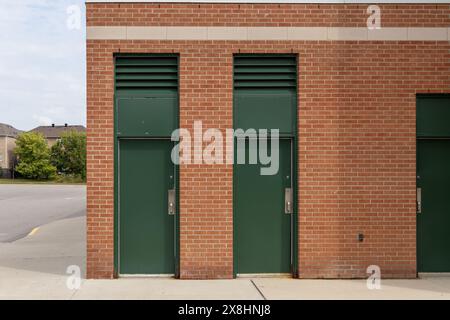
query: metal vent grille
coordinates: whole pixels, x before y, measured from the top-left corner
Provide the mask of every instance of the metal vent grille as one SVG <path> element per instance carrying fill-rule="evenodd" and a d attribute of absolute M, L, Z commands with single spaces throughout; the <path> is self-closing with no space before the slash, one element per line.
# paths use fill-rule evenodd
<path fill-rule="evenodd" d="M 234 85 L 235 89 L 289 89 L 296 90 L 297 66 L 296 57 L 292 56 L 236 56 L 234 63 Z"/>
<path fill-rule="evenodd" d="M 178 61 L 176 56 L 170 57 L 142 57 L 138 56 L 128 57 L 122 57 L 118 56 L 115 63 L 116 67 L 115 71 L 116 89 L 118 92 L 132 90 L 178 90 Z"/>

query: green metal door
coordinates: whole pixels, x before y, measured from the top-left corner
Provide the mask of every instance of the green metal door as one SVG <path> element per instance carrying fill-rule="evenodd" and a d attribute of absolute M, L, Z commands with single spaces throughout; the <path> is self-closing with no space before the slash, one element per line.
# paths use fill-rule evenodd
<path fill-rule="evenodd" d="M 115 268 L 118 274 L 125 275 L 168 275 L 179 274 L 177 258 L 178 254 L 178 222 L 176 214 L 176 182 L 177 178 L 176 168 L 171 159 L 172 143 L 170 139 L 172 133 L 178 126 L 179 87 L 178 80 L 178 55 L 140 54 L 116 54 L 115 59 L 115 133 L 116 137 L 115 194 Z"/>
<path fill-rule="evenodd" d="M 418 139 L 417 187 L 421 189 L 421 212 L 417 214 L 418 261 L 418 272 L 450 272 L 450 140 L 444 139 Z"/>
<path fill-rule="evenodd" d="M 245 54 L 234 56 L 234 129 L 244 131 L 246 164 L 239 164 L 236 160 L 234 167 L 234 189 L 233 193 L 234 209 L 234 274 L 272 274 L 289 273 L 296 274 L 296 237 L 295 192 L 296 188 L 295 169 L 295 151 L 297 120 L 297 57 L 292 55 L 260 55 Z M 273 175 L 261 175 L 262 166 L 259 158 L 255 165 L 250 162 L 249 152 L 259 153 L 259 138 L 264 134 L 261 130 L 266 130 L 271 135 L 273 129 L 279 130 L 279 171 Z M 288 201 L 291 209 L 286 211 Z M 239 153 L 239 145 L 234 149 Z M 254 141 L 258 141 L 255 146 Z"/>
<path fill-rule="evenodd" d="M 168 200 L 169 190 L 175 189 L 175 176 L 174 167 L 171 161 L 171 150 L 172 144 L 170 140 L 134 140 L 122 139 L 119 143 L 119 239 L 119 270 L 121 275 L 134 274 L 174 274 L 175 269 L 174 232 L 174 215 L 169 215 Z"/>
<path fill-rule="evenodd" d="M 261 175 L 261 164 L 236 164 L 234 171 L 235 234 L 236 250 L 236 274 L 258 274 L 263 273 L 268 274 L 291 273 L 291 222 L 292 214 L 285 213 L 285 194 L 286 188 L 292 188 L 291 157 L 291 139 L 280 139 L 279 144 L 279 169 L 276 175 Z M 246 139 L 245 144 L 245 151 L 247 160 L 254 146 Z"/>
<path fill-rule="evenodd" d="M 417 185 L 418 194 L 417 231 L 417 250 L 418 272 L 450 272 L 450 140 L 450 95 L 424 95 L 418 96 L 417 103 Z"/>

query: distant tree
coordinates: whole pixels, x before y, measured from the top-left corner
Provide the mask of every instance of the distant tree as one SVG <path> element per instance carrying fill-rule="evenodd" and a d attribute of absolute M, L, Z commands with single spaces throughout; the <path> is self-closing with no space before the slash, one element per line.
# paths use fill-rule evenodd
<path fill-rule="evenodd" d="M 52 163 L 60 173 L 72 175 L 79 175 L 84 180 L 86 176 L 86 134 L 73 130 L 63 133 L 59 141 L 51 147 L 51 155 Z"/>
<path fill-rule="evenodd" d="M 25 178 L 34 179 L 48 179 L 52 177 L 56 174 L 56 168 L 50 163 L 50 151 L 46 141 L 43 135 L 39 133 L 27 132 L 29 133 L 23 133 L 18 136 L 14 152 L 18 159 L 18 164 L 14 169 Z"/>

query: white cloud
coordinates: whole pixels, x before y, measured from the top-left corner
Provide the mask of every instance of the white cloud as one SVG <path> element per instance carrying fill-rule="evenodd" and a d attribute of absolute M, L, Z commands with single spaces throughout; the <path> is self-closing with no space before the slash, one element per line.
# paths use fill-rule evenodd
<path fill-rule="evenodd" d="M 80 30 L 71 30 L 67 28 L 68 8 L 73 5 L 78 5 L 84 12 L 84 0 L 28 0 L 12 1 L 0 0 L 0 5 L 9 10 L 0 10 L 0 28 L 6 32 L 0 33 L 0 40 L 3 45 L 0 51 L 0 76 L 8 81 L 3 81 L 0 91 L 0 122 L 10 123 L 20 129 L 27 130 L 44 123 L 60 123 L 85 124 L 85 32 L 84 27 Z M 8 31 L 14 29 L 14 33 Z"/>

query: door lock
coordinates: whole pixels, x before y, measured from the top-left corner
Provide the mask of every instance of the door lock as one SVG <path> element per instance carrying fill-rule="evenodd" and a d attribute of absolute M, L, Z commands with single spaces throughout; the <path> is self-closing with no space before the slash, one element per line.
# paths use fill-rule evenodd
<path fill-rule="evenodd" d="M 293 212 L 293 201 L 292 188 L 285 188 L 285 214 L 292 214 Z"/>
<path fill-rule="evenodd" d="M 176 207 L 176 194 L 175 189 L 172 189 L 168 190 L 168 214 L 171 215 L 175 215 Z"/>

